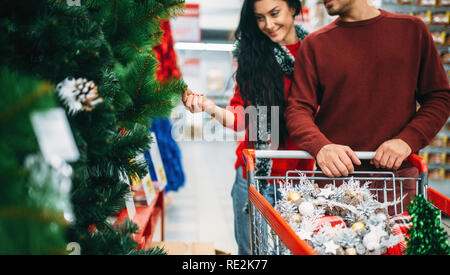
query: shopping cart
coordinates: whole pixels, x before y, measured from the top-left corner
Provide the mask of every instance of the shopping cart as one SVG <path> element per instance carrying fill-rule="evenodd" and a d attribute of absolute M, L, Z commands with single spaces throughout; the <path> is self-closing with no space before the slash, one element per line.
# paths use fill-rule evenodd
<path fill-rule="evenodd" d="M 277 189 L 278 183 L 287 182 L 294 185 L 302 179 L 300 173 L 316 183 L 325 182 L 335 185 L 351 179 L 358 180 L 362 183 L 369 181 L 385 182 L 378 188 L 369 186 L 369 190 L 373 192 L 379 201 L 389 202 L 388 198 L 403 198 L 403 181 L 415 181 L 416 189 L 415 194 L 422 194 L 429 200 L 433 200 L 433 205 L 450 216 L 450 199 L 439 193 L 428 186 L 428 170 L 426 162 L 416 154 L 409 156 L 407 160 L 419 170 L 419 178 L 396 178 L 393 172 L 355 172 L 349 177 L 330 178 L 325 176 L 319 171 L 287 171 L 286 176 L 256 176 L 255 166 L 256 158 L 287 159 L 312 159 L 311 155 L 303 151 L 278 151 L 245 149 L 243 152 L 246 163 L 249 197 L 249 210 L 251 245 L 252 255 L 286 255 L 293 254 L 314 255 L 318 254 L 307 242 L 301 239 L 284 219 L 280 215 L 261 193 L 263 184 L 267 195 L 267 190 L 272 193 L 276 201 L 281 199 Z M 360 160 L 369 160 L 374 158 L 376 152 L 355 152 Z M 396 215 L 407 211 L 403 206 L 403 202 L 399 202 L 393 209 Z"/>

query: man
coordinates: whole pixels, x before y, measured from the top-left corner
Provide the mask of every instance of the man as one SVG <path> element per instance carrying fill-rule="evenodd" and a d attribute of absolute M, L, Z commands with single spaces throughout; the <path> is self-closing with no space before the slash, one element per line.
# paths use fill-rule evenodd
<path fill-rule="evenodd" d="M 382 169 L 395 170 L 398 176 L 417 176 L 417 170 L 409 164 L 403 161 L 413 152 L 417 152 L 428 144 L 448 119 L 450 107 L 450 90 L 448 80 L 428 28 L 421 20 L 412 16 L 396 14 L 377 9 L 365 0 L 325 0 L 324 5 L 329 15 L 339 15 L 338 19 L 327 26 L 311 34 L 303 41 L 294 66 L 294 77 L 285 115 L 288 130 L 299 148 L 307 151 L 316 158 L 317 163 L 325 175 L 332 177 L 346 176 L 355 170 L 355 165 L 360 170 L 373 170 Z M 360 161 L 353 151 L 376 151 L 375 158 L 369 163 Z M 410 196 L 414 193 L 415 187 L 409 186 Z M 422 105 L 416 113 L 416 100 Z M 312 120 L 320 104 L 320 108 L 314 121 Z"/>

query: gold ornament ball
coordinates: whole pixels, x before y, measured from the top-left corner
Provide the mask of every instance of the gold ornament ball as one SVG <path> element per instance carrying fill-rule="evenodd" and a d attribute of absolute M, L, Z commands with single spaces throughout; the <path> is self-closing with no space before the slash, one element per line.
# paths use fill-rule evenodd
<path fill-rule="evenodd" d="M 351 229 L 355 232 L 357 233 L 361 232 L 361 230 L 365 229 L 365 226 L 363 222 L 356 222 L 352 225 Z"/>
<path fill-rule="evenodd" d="M 344 254 L 347 255 L 357 255 L 356 249 L 353 247 L 348 247 L 347 249 L 346 247 Z"/>
<path fill-rule="evenodd" d="M 289 193 L 287 199 L 289 201 L 295 204 L 299 202 L 301 200 L 302 196 L 297 192 L 293 191 L 294 192 Z"/>
<path fill-rule="evenodd" d="M 355 190 L 350 189 L 346 191 L 345 194 L 347 196 L 351 198 L 353 198 L 356 194 Z"/>
<path fill-rule="evenodd" d="M 296 213 L 291 216 L 291 220 L 296 223 L 300 223 L 302 220 L 301 215 L 297 213 Z"/>

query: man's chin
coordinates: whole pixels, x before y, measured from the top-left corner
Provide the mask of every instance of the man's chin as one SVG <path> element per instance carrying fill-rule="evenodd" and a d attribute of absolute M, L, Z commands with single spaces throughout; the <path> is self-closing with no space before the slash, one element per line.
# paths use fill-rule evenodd
<path fill-rule="evenodd" d="M 326 9 L 328 14 L 331 16 L 339 15 L 339 12 L 330 8 L 331 9 Z"/>

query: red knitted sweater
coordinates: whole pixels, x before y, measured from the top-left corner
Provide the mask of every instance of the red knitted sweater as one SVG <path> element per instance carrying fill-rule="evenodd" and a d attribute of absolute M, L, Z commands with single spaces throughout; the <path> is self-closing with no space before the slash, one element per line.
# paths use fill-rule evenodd
<path fill-rule="evenodd" d="M 271 173 L 272 176 L 284 176 L 287 170 L 298 170 L 309 171 L 313 170 L 314 164 L 314 160 L 283 159 L 274 159 L 273 161 Z M 236 106 L 244 106 L 244 102 L 240 94 L 237 85 L 234 94 L 234 95 L 230 101 L 230 109 L 235 113 L 234 130 L 239 132 L 247 128 L 241 120 L 237 119 L 239 115 Z M 235 168 L 242 167 L 246 172 L 246 169 L 242 151 L 247 148 L 249 148 L 247 132 L 244 139 L 246 140 L 241 141 L 238 145 L 236 152 L 237 159 L 235 163 Z M 289 137 L 286 141 L 284 146 L 280 146 L 277 150 L 299 150 L 292 139 Z M 285 97 L 287 100 L 291 84 L 292 79 L 284 75 Z M 297 55 L 300 46 L 300 42 L 286 46 L 294 57 Z M 244 173 L 244 178 L 246 178 L 246 173 Z"/>

